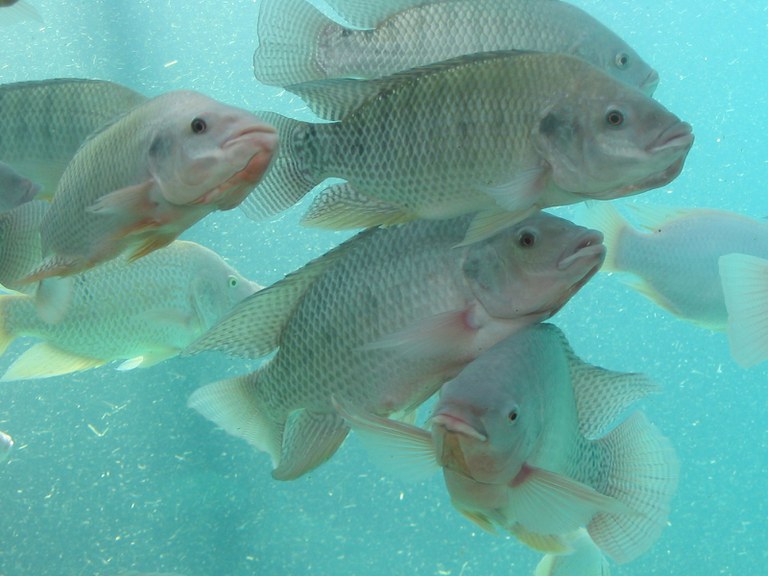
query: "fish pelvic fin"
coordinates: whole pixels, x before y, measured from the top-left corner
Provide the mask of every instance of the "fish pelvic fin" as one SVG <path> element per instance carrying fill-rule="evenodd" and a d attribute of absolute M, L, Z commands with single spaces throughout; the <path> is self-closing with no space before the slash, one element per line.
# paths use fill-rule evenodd
<path fill-rule="evenodd" d="M 314 200 L 301 222 L 305 226 L 338 230 L 354 228 L 365 228 L 382 225 L 383 226 L 399 224 L 416 219 L 417 215 L 399 207 L 361 194 L 348 183 L 344 183 L 331 186 L 321 192 Z"/>
<path fill-rule="evenodd" d="M 519 540 L 531 549 L 552 554 L 563 554 L 570 553 L 572 550 L 565 538 L 557 534 L 541 534 L 529 531 L 520 524 L 515 524 L 509 527 L 509 531 Z"/>
<path fill-rule="evenodd" d="M 280 449 L 282 441 L 283 426 L 268 415 L 256 393 L 260 372 L 256 371 L 246 375 L 215 382 L 199 388 L 190 396 L 187 405 L 216 424 L 229 434 L 243 439 L 260 451 L 269 454 L 275 467 L 280 461 Z"/>
<path fill-rule="evenodd" d="M 299 477 L 320 465 L 331 457 L 336 451 L 348 434 L 349 427 L 337 413 L 314 412 L 307 409 L 300 409 L 292 412 L 287 419 L 284 431 L 282 449 L 278 466 L 273 470 L 272 475 L 276 480 L 291 480 Z"/>
<path fill-rule="evenodd" d="M 768 328 L 764 320 L 768 311 L 768 260 L 744 254 L 730 254 L 719 257 L 719 267 L 726 308 L 728 312 L 727 331 L 731 355 L 740 366 L 748 368 L 768 359 Z"/>
<path fill-rule="evenodd" d="M 264 84 L 283 87 L 287 85 L 325 78 L 327 74 L 319 61 L 318 53 L 321 48 L 318 41 L 320 34 L 326 29 L 342 29 L 342 27 L 330 20 L 311 4 L 303 0 L 267 0 L 261 3 L 257 27 L 257 33 L 259 44 L 255 51 L 253 61 L 255 78 Z"/>
<path fill-rule="evenodd" d="M 276 156 L 272 161 L 263 178 L 240 206 L 248 218 L 255 220 L 263 220 L 289 208 L 298 202 L 315 186 L 320 183 L 307 176 L 305 167 L 311 162 L 312 151 L 315 147 L 312 142 L 317 131 L 322 130 L 324 125 L 312 125 L 271 112 L 259 112 L 260 118 L 276 128 L 280 145 Z"/>
<path fill-rule="evenodd" d="M 629 562 L 644 552 L 656 541 L 667 522 L 670 501 L 677 488 L 679 469 L 678 460 L 670 442 L 640 412 L 636 412 L 606 436 L 596 442 L 602 453 L 603 469 L 609 470 L 603 492 L 626 505 L 628 513 L 601 512 L 594 517 L 587 527 L 590 536 L 599 547 L 617 563 Z"/>
<path fill-rule="evenodd" d="M 546 554 L 539 563 L 534 572 L 534 576 L 610 576 L 610 567 L 607 560 L 600 550 L 594 543 L 584 529 L 580 529 L 567 537 L 571 552 L 560 554 Z"/>

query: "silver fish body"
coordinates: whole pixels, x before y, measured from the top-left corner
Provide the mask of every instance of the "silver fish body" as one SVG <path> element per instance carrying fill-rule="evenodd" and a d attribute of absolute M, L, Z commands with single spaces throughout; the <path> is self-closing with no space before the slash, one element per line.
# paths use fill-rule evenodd
<path fill-rule="evenodd" d="M 424 401 L 465 364 L 503 336 L 552 315 L 589 279 L 603 259 L 601 236 L 543 212 L 487 240 L 465 247 L 456 247 L 470 220 L 419 221 L 396 227 L 369 230 L 241 304 L 187 352 L 215 349 L 246 357 L 259 357 L 277 350 L 275 356 L 255 373 L 214 383 L 197 390 L 190 399 L 190 405 L 229 432 L 243 438 L 272 457 L 275 479 L 293 479 L 324 462 L 338 447 L 349 430 L 333 409 L 333 398 L 381 415 L 410 411 Z"/>
<path fill-rule="evenodd" d="M 14 444 L 13 438 L 8 434 L 0 430 L 0 463 L 8 459 L 10 455 L 13 448 Z"/>
<path fill-rule="evenodd" d="M 49 207 L 49 202 L 42 200 L 32 200 L 4 213 L 0 213 L 0 284 L 8 289 L 28 293 L 35 293 L 36 285 L 20 281 L 35 270 L 42 263 L 42 252 L 40 238 L 40 227 Z"/>

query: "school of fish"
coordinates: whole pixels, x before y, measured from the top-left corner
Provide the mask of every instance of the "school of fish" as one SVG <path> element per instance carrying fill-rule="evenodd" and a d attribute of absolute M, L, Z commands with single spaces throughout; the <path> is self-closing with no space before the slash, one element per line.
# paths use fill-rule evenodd
<path fill-rule="evenodd" d="M 679 463 L 671 442 L 634 405 L 660 387 L 641 374 L 606 370 L 580 360 L 551 319 L 600 270 L 634 274 L 634 287 L 677 317 L 727 334 L 733 356 L 744 367 L 768 360 L 768 223 L 742 215 L 701 208 L 679 209 L 631 205 L 640 233 L 610 201 L 664 186 L 679 176 L 694 142 L 692 127 L 653 97 L 660 76 L 630 45 L 583 10 L 558 0 L 327 0 L 336 21 L 306 0 L 262 0 L 252 65 L 255 79 L 301 97 L 318 120 L 297 120 L 268 110 L 249 112 L 187 89 L 149 97 L 110 81 L 60 78 L 0 85 L 0 279 L 0 353 L 11 354 L 17 337 L 39 340 L 17 356 L 0 381 L 53 377 L 117 362 L 122 371 L 211 350 L 264 362 L 252 372 L 206 384 L 191 394 L 187 406 L 270 457 L 274 479 L 295 480 L 330 459 L 353 429 L 384 468 L 413 481 L 440 472 L 454 508 L 488 532 L 505 532 L 544 554 L 534 576 L 606 576 L 613 566 L 644 555 L 662 535 L 678 480 Z M 254 221 L 272 217 L 294 206 L 318 186 L 302 225 L 364 230 L 265 289 L 204 246 L 176 238 L 211 212 L 239 207 Z M 26 2 L 0 2 L 0 26 L 41 16 Z M 584 227 L 541 210 L 590 200 Z M 415 426 L 418 408 L 436 395 L 426 427 Z M 15 441 L 0 431 L 0 463 L 8 458 Z"/>

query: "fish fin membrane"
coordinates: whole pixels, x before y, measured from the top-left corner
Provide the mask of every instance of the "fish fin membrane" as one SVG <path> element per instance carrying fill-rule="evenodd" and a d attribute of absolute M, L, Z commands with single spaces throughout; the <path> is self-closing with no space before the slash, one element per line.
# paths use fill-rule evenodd
<path fill-rule="evenodd" d="M 520 474 L 522 479 L 514 479 L 510 485 L 509 508 L 515 511 L 515 518 L 527 531 L 539 534 L 561 534 L 573 531 L 589 522 L 599 512 L 627 513 L 631 512 L 626 505 L 610 495 L 599 492 L 592 487 L 565 476 L 538 468 L 526 466 Z"/>
<path fill-rule="evenodd" d="M 282 425 L 269 418 L 265 413 L 255 392 L 258 385 L 259 371 L 247 375 L 219 381 L 204 386 L 193 392 L 188 401 L 187 405 L 216 424 L 229 434 L 244 439 L 258 450 L 270 455 L 274 467 L 279 462 L 282 437 Z"/>
<path fill-rule="evenodd" d="M 268 112 L 259 112 L 259 117 L 277 130 L 280 145 L 276 154 L 262 179 L 239 206 L 247 217 L 257 221 L 265 219 L 291 207 L 301 200 L 308 192 L 318 184 L 305 176 L 303 169 L 307 151 L 299 149 L 302 145 L 295 145 L 294 138 L 304 143 L 306 138 L 311 138 L 312 129 L 305 132 L 303 137 L 295 137 L 296 133 L 303 130 L 308 124 L 276 113 Z M 321 125 L 312 125 L 314 130 L 323 129 Z"/>
<path fill-rule="evenodd" d="M 458 511 L 466 518 L 490 534 L 495 535 L 499 534 L 496 527 L 492 521 L 484 514 L 478 511 L 468 510 L 457 507 Z"/>
<path fill-rule="evenodd" d="M 334 401 L 337 410 L 360 439 L 374 462 L 384 470 L 404 480 L 416 482 L 424 480 L 432 476 L 441 469 L 437 461 L 431 434 L 427 431 L 419 427 L 368 413 L 359 412 L 349 407 L 344 407 Z"/>
<path fill-rule="evenodd" d="M 259 44 L 254 53 L 253 64 L 255 78 L 265 84 L 283 87 L 289 84 L 294 84 L 327 77 L 318 59 L 319 37 L 322 31 L 327 28 L 342 28 L 305 0 L 265 0 L 261 3 L 257 26 L 257 32 Z"/>
<path fill-rule="evenodd" d="M 625 234 L 631 232 L 632 228 L 617 209 L 613 203 L 606 201 L 588 202 L 582 224 L 590 228 L 596 229 L 603 233 L 604 239 L 603 243 L 606 247 L 606 256 L 600 271 L 607 272 L 616 272 L 621 271 L 621 255 L 623 238 Z"/>
<path fill-rule="evenodd" d="M 414 220 L 417 216 L 398 207 L 361 194 L 348 183 L 343 183 L 331 186 L 321 192 L 313 201 L 300 223 L 306 226 L 340 230 L 354 228 L 394 225 Z"/>
<path fill-rule="evenodd" d="M 731 355 L 740 366 L 748 368 L 768 359 L 768 260 L 744 254 L 730 254 L 719 257 L 719 267 L 726 308 L 728 312 L 727 331 Z"/>
<path fill-rule="evenodd" d="M 153 206 L 149 197 L 149 192 L 156 183 L 152 178 L 140 184 L 129 186 L 106 194 L 102 196 L 92 205 L 86 208 L 86 211 L 91 213 L 124 217 L 127 215 L 136 216 L 142 216 L 149 214 L 153 211 Z"/>
<path fill-rule="evenodd" d="M 584 529 L 580 529 L 567 538 L 572 549 L 570 553 L 558 554 L 546 554 L 535 568 L 534 576 L 610 576 L 610 567 L 607 560 L 600 550 L 594 543 Z"/>
<path fill-rule="evenodd" d="M 534 550 L 554 554 L 565 554 L 570 552 L 571 548 L 563 536 L 556 534 L 541 534 L 529 531 L 520 524 L 515 524 L 508 528 L 512 534 L 525 545 Z"/>
<path fill-rule="evenodd" d="M 47 343 L 39 343 L 28 349 L 15 361 L 11 365 L 0 380 L 6 382 L 38 378 L 46 378 L 89 369 L 101 366 L 107 362 L 105 360 L 85 357 L 72 354 L 55 347 Z"/>
<path fill-rule="evenodd" d="M 0 26 L 5 25 L 13 24 L 21 22 L 34 20 L 40 23 L 44 22 L 38 11 L 30 4 L 25 0 L 21 0 L 15 4 L 4 6 L 2 12 L 0 12 Z"/>
<path fill-rule="evenodd" d="M 155 350 L 146 352 L 142 355 L 123 361 L 117 368 L 118 371 L 128 371 L 137 368 L 145 368 L 150 367 L 174 356 L 178 354 L 178 350 L 176 349 L 169 348 L 167 349 Z"/>
<path fill-rule="evenodd" d="M 612 513 L 608 512 L 597 514 L 587 526 L 588 532 L 594 541 L 606 554 L 619 563 L 629 562 L 647 550 L 658 538 L 667 522 L 670 501 L 677 488 L 679 469 L 678 460 L 670 442 L 647 419 L 642 413 L 636 412 L 622 424 L 597 443 L 603 453 L 603 462 L 608 463 L 608 475 L 603 492 L 627 505 L 629 513 Z"/>
<path fill-rule="evenodd" d="M 303 408 L 292 412 L 286 420 L 283 437 L 282 448 L 278 466 L 272 471 L 272 476 L 277 480 L 290 480 L 295 479 L 315 468 L 330 458 L 336 451 L 348 434 L 349 427 L 337 413 L 318 413 Z"/>
<path fill-rule="evenodd" d="M 278 347 L 283 328 L 304 294 L 315 281 L 322 274 L 341 256 L 354 247 L 355 241 L 347 241 L 270 286 L 261 290 L 242 300 L 222 319 L 183 351 L 184 356 L 207 350 L 217 350 L 234 356 L 246 358 L 258 358 L 268 354 Z M 358 238 L 365 234 L 370 234 L 374 230 L 362 232 L 353 238 Z"/>
<path fill-rule="evenodd" d="M 15 300 L 27 299 L 31 297 L 24 295 L 16 295 L 2 294 L 0 297 L 0 356 L 6 351 L 8 347 L 15 339 L 16 335 L 11 327 L 7 323 L 8 314 L 7 306 L 13 306 L 14 299 Z"/>
<path fill-rule="evenodd" d="M 497 210 L 484 210 L 477 213 L 473 218 L 470 223 L 464 238 L 457 246 L 458 247 L 470 245 L 489 238 L 539 211 L 536 207 L 531 207 L 527 209 L 519 212 L 513 212 Z"/>
<path fill-rule="evenodd" d="M 396 13 L 418 6 L 426 2 L 422 0 L 381 0 L 374 2 L 367 0 L 327 0 L 327 4 L 343 19 L 356 27 L 371 29 Z"/>
<path fill-rule="evenodd" d="M 578 357 L 571 347 L 564 334 L 554 326 L 546 325 L 557 331 L 561 340 L 561 344 L 567 359 L 577 408 L 580 434 L 590 440 L 603 437 L 618 423 L 623 420 L 628 409 L 635 403 L 649 394 L 659 391 L 659 386 L 642 373 L 628 373 L 612 371 L 586 363 Z"/>

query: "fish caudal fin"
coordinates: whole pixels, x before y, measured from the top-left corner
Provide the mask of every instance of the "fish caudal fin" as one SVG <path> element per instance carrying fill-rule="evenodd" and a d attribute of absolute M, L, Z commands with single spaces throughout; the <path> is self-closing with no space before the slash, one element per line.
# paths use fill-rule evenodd
<path fill-rule="evenodd" d="M 623 236 L 632 230 L 630 225 L 622 216 L 612 203 L 606 201 L 588 202 L 584 225 L 598 230 L 603 233 L 606 250 L 606 257 L 600 271 L 607 272 L 621 271 L 621 255 Z"/>
<path fill-rule="evenodd" d="M 580 529 L 567 538 L 572 552 L 561 554 L 548 554 L 544 556 L 535 569 L 534 576 L 610 576 L 610 568 L 607 560 L 600 550 L 591 539 L 585 530 Z"/>
<path fill-rule="evenodd" d="M 396 206 L 366 196 L 358 192 L 348 182 L 331 186 L 319 193 L 300 222 L 306 226 L 338 230 L 356 228 L 366 228 L 380 225 L 385 226 L 403 223 L 416 219 L 417 215 L 404 210 Z"/>
<path fill-rule="evenodd" d="M 730 254 L 719 257 L 719 268 L 726 308 L 728 312 L 727 331 L 731 353 L 735 361 L 742 367 L 750 367 L 768 359 L 768 325 L 765 320 L 768 316 L 768 260 L 744 254 Z"/>
<path fill-rule="evenodd" d="M 266 85 L 283 86 L 323 78 L 327 75 L 318 61 L 318 38 L 325 29 L 337 29 L 341 31 L 342 27 L 330 20 L 311 4 L 303 0 L 265 0 L 261 3 L 257 30 L 259 44 L 255 51 L 253 61 L 255 78 Z"/>
<path fill-rule="evenodd" d="M 280 461 L 280 450 L 282 439 L 282 425 L 269 418 L 264 412 L 255 393 L 258 383 L 259 371 L 247 375 L 215 382 L 197 389 L 190 397 L 187 405 L 222 428 L 231 435 L 242 438 L 259 450 L 270 455 L 274 468 Z"/>
<path fill-rule="evenodd" d="M 285 425 L 279 465 L 273 470 L 272 477 L 278 480 L 292 480 L 317 467 L 331 457 L 336 451 L 348 434 L 349 428 L 342 418 L 337 413 L 322 413 L 314 412 L 304 409 L 299 409 L 291 413 L 287 419 Z"/>
<path fill-rule="evenodd" d="M 0 380 L 0 382 L 6 382 L 39 378 L 47 378 L 98 367 L 106 363 L 105 360 L 80 356 L 62 350 L 46 343 L 39 343 L 26 350 L 19 358 L 12 363 Z"/>
<path fill-rule="evenodd" d="M 610 467 L 603 492 L 625 504 L 629 511 L 625 513 L 601 513 L 595 516 L 586 528 L 594 541 L 606 554 L 619 563 L 631 561 L 644 552 L 656 541 L 667 522 L 670 501 L 677 487 L 679 471 L 678 461 L 670 442 L 640 412 L 636 412 L 609 434 L 596 442 L 603 454 L 602 461 Z"/>
<path fill-rule="evenodd" d="M 294 140 L 311 138 L 315 131 L 322 129 L 323 124 L 313 125 L 313 130 L 306 130 L 304 134 L 297 136 L 298 131 L 303 131 L 307 124 L 275 113 L 259 112 L 260 118 L 276 128 L 280 144 L 276 155 L 263 178 L 240 206 L 246 216 L 254 220 L 262 220 L 291 207 L 299 201 L 317 184 L 305 175 L 303 169 L 307 147 L 301 144 L 296 147 Z"/>

